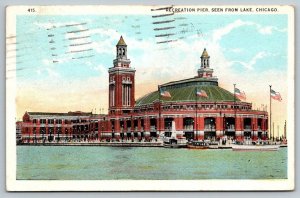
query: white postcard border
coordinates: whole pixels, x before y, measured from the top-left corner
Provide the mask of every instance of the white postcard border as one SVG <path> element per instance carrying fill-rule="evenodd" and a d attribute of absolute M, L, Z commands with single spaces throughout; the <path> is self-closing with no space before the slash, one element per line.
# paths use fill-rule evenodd
<path fill-rule="evenodd" d="M 288 179 L 262 180 L 164 180 L 70 180 L 16 180 L 16 134 L 12 131 L 16 131 L 15 120 L 16 108 L 15 104 L 16 92 L 16 80 L 6 80 L 6 177 L 7 185 L 6 187 L 8 191 L 233 191 L 261 191 L 270 190 L 274 191 L 289 190 L 294 190 L 295 180 L 295 128 L 294 113 L 295 103 L 294 99 L 295 95 L 295 73 L 295 53 L 294 34 L 295 30 L 294 15 L 294 11 L 293 7 L 289 6 L 263 5 L 258 7 L 276 7 L 280 11 L 275 14 L 288 14 L 288 36 L 289 34 L 288 46 L 288 113 L 287 134 L 290 140 L 288 150 Z M 119 6 L 114 6 L 111 10 L 112 6 L 47 6 L 34 6 L 15 6 L 7 8 L 6 35 L 7 36 L 16 34 L 16 14 L 29 14 L 26 10 L 30 7 L 34 7 L 38 11 L 34 14 L 53 14 L 57 15 L 84 14 L 88 9 L 90 14 L 99 14 L 99 8 L 102 14 L 118 14 L 120 9 L 127 14 L 146 14 L 145 10 L 149 10 L 150 6 L 127 6 L 126 8 Z M 181 7 L 224 7 L 250 7 L 255 8 L 259 6 L 222 6 L 218 5 L 214 6 L 191 6 L 185 5 Z M 225 14 L 223 13 L 191 13 L 194 14 Z M 265 13 L 255 13 L 258 14 L 267 14 Z M 180 8 L 180 5 L 175 6 Z"/>

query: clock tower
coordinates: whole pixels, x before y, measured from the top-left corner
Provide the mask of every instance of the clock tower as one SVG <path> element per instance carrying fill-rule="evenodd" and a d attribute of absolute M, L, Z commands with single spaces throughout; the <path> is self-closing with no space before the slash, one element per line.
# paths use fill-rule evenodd
<path fill-rule="evenodd" d="M 130 65 L 131 61 L 127 57 L 127 46 L 122 36 L 121 36 L 116 46 L 116 57 L 113 61 L 113 67 L 109 68 L 108 72 L 109 74 L 109 114 L 116 115 L 128 114 L 128 113 L 132 112 L 135 104 L 135 69 L 131 68 Z"/>

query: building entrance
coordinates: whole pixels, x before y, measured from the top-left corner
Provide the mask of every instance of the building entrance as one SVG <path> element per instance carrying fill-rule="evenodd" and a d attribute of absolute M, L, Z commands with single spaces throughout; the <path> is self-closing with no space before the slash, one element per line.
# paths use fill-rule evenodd
<path fill-rule="evenodd" d="M 194 132 L 185 132 L 184 135 L 185 136 L 187 140 L 191 140 L 194 139 Z"/>

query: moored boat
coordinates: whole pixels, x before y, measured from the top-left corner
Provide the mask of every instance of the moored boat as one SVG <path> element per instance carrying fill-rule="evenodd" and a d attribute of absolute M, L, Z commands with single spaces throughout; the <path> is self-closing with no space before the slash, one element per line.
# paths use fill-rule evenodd
<path fill-rule="evenodd" d="M 203 141 L 191 141 L 193 142 L 188 142 L 187 144 L 187 148 L 192 149 L 209 149 L 209 144 Z"/>
<path fill-rule="evenodd" d="M 183 137 L 182 133 L 184 132 L 180 131 L 177 131 L 175 127 L 175 123 L 176 122 L 172 121 L 172 127 L 170 131 L 164 133 L 164 134 L 162 138 L 164 147 L 169 148 L 185 148 L 187 145 L 187 141 L 185 137 Z"/>
<path fill-rule="evenodd" d="M 232 150 L 235 151 L 277 151 L 279 149 L 280 145 L 232 145 Z"/>
<path fill-rule="evenodd" d="M 169 148 L 185 148 L 187 145 L 187 140 L 184 138 L 164 138 L 163 144 L 164 142 L 164 147 Z"/>

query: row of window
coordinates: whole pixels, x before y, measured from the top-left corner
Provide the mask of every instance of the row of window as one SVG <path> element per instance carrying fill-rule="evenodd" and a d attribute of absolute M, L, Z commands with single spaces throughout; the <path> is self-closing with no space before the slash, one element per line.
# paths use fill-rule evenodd
<path fill-rule="evenodd" d="M 184 123 L 182 127 L 186 130 L 190 129 L 194 129 L 194 124 L 192 123 Z M 215 129 L 215 123 L 205 123 L 204 129 L 205 128 L 210 128 Z M 73 128 L 72 130 L 73 132 L 78 131 L 85 131 L 89 129 L 86 127 L 83 128 Z M 131 126 L 124 127 L 124 125 L 121 125 L 120 128 L 122 130 L 126 128 L 127 130 L 131 130 Z M 228 129 L 235 129 L 235 126 L 233 125 L 226 125 L 225 128 Z M 171 127 L 171 123 L 167 122 L 164 123 L 166 129 Z M 157 130 L 157 128 L 156 124 L 150 126 L 150 130 Z M 62 132 L 62 128 L 61 127 L 57 127 L 56 129 L 56 133 L 60 133 Z M 244 129 L 252 129 L 252 126 L 250 125 L 244 125 Z M 54 128 L 49 126 L 48 131 L 50 133 L 54 132 Z M 46 128 L 45 127 L 41 127 L 40 130 L 41 133 L 46 132 Z M 98 126 L 91 128 L 89 130 L 98 131 Z M 33 129 L 33 133 L 35 133 L 37 132 L 37 128 L 34 127 Z M 29 132 L 29 128 L 26 127 L 25 130 L 27 134 Z M 65 128 L 65 132 L 71 131 L 71 129 Z M 139 128 L 135 124 L 134 129 L 136 130 Z M 261 127 L 259 124 L 258 129 L 261 129 L 262 126 Z M 144 125 L 141 125 L 141 128 L 144 128 Z M 114 128 L 113 126 L 112 128 Z M 21 134 L 21 131 L 20 132 Z"/>
<path fill-rule="evenodd" d="M 226 118 L 223 120 L 224 124 L 227 128 L 234 128 L 234 122 L 235 122 L 234 118 L 233 118 L 229 117 L 231 118 Z M 183 126 L 193 126 L 195 121 L 193 118 L 183 118 Z M 122 129 L 123 127 L 127 128 L 130 128 L 132 124 L 131 120 L 127 120 L 126 122 L 122 120 L 120 122 L 119 120 L 119 125 Z M 207 125 L 211 124 L 214 125 L 216 124 L 216 119 L 214 118 L 205 118 L 204 120 L 204 124 Z M 244 118 L 243 123 L 244 126 L 252 126 L 252 122 L 251 118 Z M 150 121 L 150 127 L 156 127 L 157 125 L 157 119 L 153 118 L 151 118 Z M 173 118 L 165 118 L 164 120 L 164 124 L 167 126 L 172 124 Z M 262 119 L 257 119 L 257 124 L 259 128 L 261 128 L 263 121 Z M 133 123 L 134 128 L 138 127 L 138 120 L 134 120 Z M 111 125 L 114 129 L 115 122 L 116 121 L 111 121 Z M 141 119 L 141 126 L 144 127 L 144 119 Z M 265 123 L 267 123 L 267 120 L 265 120 Z"/>
<path fill-rule="evenodd" d="M 180 88 L 190 86 L 206 85 L 211 85 L 218 86 L 218 82 L 212 81 L 190 81 L 192 82 L 187 82 L 179 83 L 171 85 L 165 86 L 165 88 L 169 89 Z"/>
<path fill-rule="evenodd" d="M 122 81 L 126 81 L 131 82 L 131 81 L 130 77 L 126 76 L 128 77 L 124 76 L 126 77 L 122 77 Z M 111 76 L 110 78 L 110 82 L 114 82 L 115 80 L 115 76 Z"/>
<path fill-rule="evenodd" d="M 252 108 L 249 106 L 243 106 L 225 105 L 198 105 L 198 109 L 236 109 L 249 110 Z M 162 106 L 162 109 L 165 110 L 194 110 L 196 109 L 196 105 L 175 105 L 173 106 L 169 105 L 167 106 Z M 152 111 L 155 109 L 151 107 L 148 108 L 138 109 L 136 109 L 133 111 L 138 113 L 139 112 Z M 157 109 L 158 111 L 158 108 Z"/>
<path fill-rule="evenodd" d="M 89 121 L 87 120 L 71 120 L 55 119 L 34 119 L 33 118 L 32 123 L 37 124 L 39 120 L 40 122 L 40 124 L 46 124 L 48 120 L 48 124 L 62 124 L 64 120 L 65 125 L 66 124 L 79 123 L 85 123 Z"/>
<path fill-rule="evenodd" d="M 73 130 L 77 130 L 79 129 L 83 130 L 87 130 L 88 128 L 96 130 L 98 130 L 98 123 L 94 124 L 96 125 L 92 125 L 89 127 L 88 125 L 74 126 L 73 125 Z M 54 128 L 58 131 L 60 131 L 58 132 L 62 131 L 62 127 L 48 127 L 49 132 L 50 131 L 53 131 L 54 129 Z M 40 131 L 45 131 L 46 129 L 46 127 L 40 127 Z M 35 127 L 33 127 L 33 132 L 34 132 L 38 129 Z M 26 132 L 27 132 L 29 128 L 27 127 L 25 128 Z M 68 128 L 65 128 L 65 131 L 68 131 Z"/>

